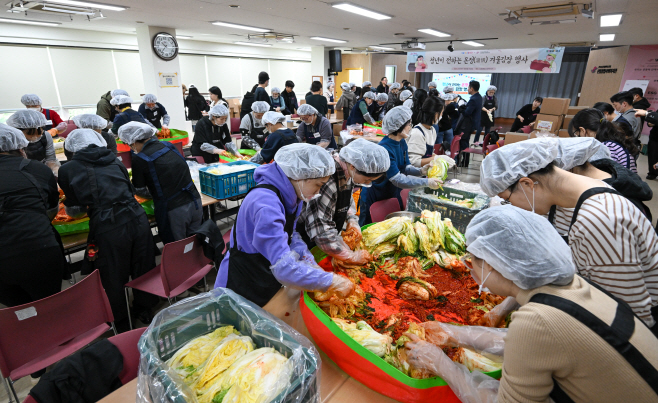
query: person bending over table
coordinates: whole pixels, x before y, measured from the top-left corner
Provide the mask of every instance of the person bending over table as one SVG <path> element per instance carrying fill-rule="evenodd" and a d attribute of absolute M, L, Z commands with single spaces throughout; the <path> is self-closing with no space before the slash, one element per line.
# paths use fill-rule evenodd
<path fill-rule="evenodd" d="M 226 122 L 228 118 L 229 112 L 228 108 L 223 104 L 218 104 L 210 109 L 207 116 L 202 117 L 197 123 L 194 137 L 192 142 L 191 151 L 192 156 L 202 156 L 205 163 L 214 163 L 219 161 L 219 155 L 223 149 L 235 155 L 240 155 L 237 148 L 233 142 Z"/>
<path fill-rule="evenodd" d="M 114 119 L 111 130 L 115 135 L 118 134 L 118 130 L 122 125 L 132 121 L 140 122 L 148 124 L 154 127 L 153 124 L 146 120 L 142 114 L 132 109 L 132 98 L 126 95 L 119 95 L 112 99 L 111 103 L 115 106 L 117 113 Z"/>
<path fill-rule="evenodd" d="M 262 120 L 270 134 L 264 144 L 262 149 L 249 160 L 252 162 L 261 164 L 264 163 L 270 163 L 273 159 L 278 150 L 287 145 L 300 142 L 299 141 L 296 135 L 291 129 L 284 126 L 283 123 L 286 122 L 286 117 L 282 114 L 278 112 L 268 111 L 263 116 Z"/>
<path fill-rule="evenodd" d="M 101 135 L 107 144 L 107 148 L 111 150 L 116 156 L 117 152 L 117 146 L 115 136 L 106 131 L 109 122 L 103 118 L 95 114 L 83 114 L 81 115 L 76 115 L 73 119 L 75 125 L 79 128 L 85 128 L 94 130 Z M 72 160 L 72 154 L 65 149 L 64 151 L 68 160 Z"/>
<path fill-rule="evenodd" d="M 374 101 L 376 97 L 375 93 L 368 91 L 370 92 L 365 93 L 362 98 L 357 101 L 352 110 L 348 119 L 347 124 L 350 125 L 368 123 L 372 124 L 376 121 L 370 114 L 368 108 Z"/>
<path fill-rule="evenodd" d="M 155 94 L 146 94 L 143 98 L 143 103 L 139 106 L 138 111 L 141 115 L 157 129 L 168 128 L 170 118 L 164 106 L 158 102 Z"/>
<path fill-rule="evenodd" d="M 270 111 L 270 105 L 263 101 L 255 101 L 251 107 L 252 111 L 241 119 L 240 130 L 242 137 L 241 147 L 245 149 L 252 149 L 258 151 L 263 147 L 268 134 L 266 127 L 262 121 L 263 114 L 268 111 Z"/>
<path fill-rule="evenodd" d="M 374 102 L 372 102 L 368 108 L 368 112 L 372 118 L 376 121 L 381 121 L 386 113 L 386 107 L 388 100 L 388 95 L 385 93 L 377 93 Z"/>

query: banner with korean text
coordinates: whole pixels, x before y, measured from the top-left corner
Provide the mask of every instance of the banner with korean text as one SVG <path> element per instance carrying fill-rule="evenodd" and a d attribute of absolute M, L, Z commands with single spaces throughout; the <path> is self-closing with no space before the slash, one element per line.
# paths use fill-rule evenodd
<path fill-rule="evenodd" d="M 473 50 L 465 51 L 420 51 L 407 53 L 407 72 L 435 72 L 439 73 L 456 72 L 508 73 L 559 73 L 564 51 L 564 47 L 554 48 L 508 49 Z"/>

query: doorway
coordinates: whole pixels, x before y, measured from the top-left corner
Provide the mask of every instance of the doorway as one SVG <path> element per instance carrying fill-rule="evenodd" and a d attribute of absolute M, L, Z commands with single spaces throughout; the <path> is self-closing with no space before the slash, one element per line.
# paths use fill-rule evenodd
<path fill-rule="evenodd" d="M 336 99 L 340 98 L 342 94 L 342 90 L 340 84 L 344 82 L 350 82 L 354 83 L 359 87 L 363 81 L 363 68 L 349 68 L 347 69 L 343 69 L 343 71 L 339 72 L 336 78 L 335 91 L 336 89 Z"/>
<path fill-rule="evenodd" d="M 396 80 L 397 65 L 386 65 L 385 68 L 385 72 L 384 76 L 387 78 L 388 82 L 389 86 L 390 85 L 397 81 Z"/>

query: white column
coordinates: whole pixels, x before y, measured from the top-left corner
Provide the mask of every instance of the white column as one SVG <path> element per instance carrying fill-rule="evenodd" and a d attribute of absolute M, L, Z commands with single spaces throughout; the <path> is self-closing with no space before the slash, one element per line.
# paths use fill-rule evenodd
<path fill-rule="evenodd" d="M 178 57 L 170 61 L 165 61 L 159 58 L 152 49 L 152 42 L 153 38 L 157 33 L 164 32 L 168 33 L 175 37 L 176 33 L 175 29 L 142 25 L 137 27 L 137 36 L 145 93 L 151 93 L 156 95 L 159 101 L 166 109 L 171 119 L 169 126 L 174 129 L 185 130 L 190 134 L 190 142 L 192 137 L 191 126 L 190 122 L 186 121 L 185 117 L 183 96 L 180 84 L 182 80 L 180 72 L 180 65 Z M 178 73 L 178 86 L 161 88 L 160 83 L 160 73 L 164 73 L 169 74 L 174 73 Z M 131 94 L 135 102 L 138 102 L 139 94 Z"/>
<path fill-rule="evenodd" d="M 319 76 L 323 77 L 323 87 L 327 80 L 328 58 L 328 54 L 324 46 L 313 46 L 311 53 L 311 72 L 312 76 Z M 311 82 L 311 76 L 307 79 Z"/>

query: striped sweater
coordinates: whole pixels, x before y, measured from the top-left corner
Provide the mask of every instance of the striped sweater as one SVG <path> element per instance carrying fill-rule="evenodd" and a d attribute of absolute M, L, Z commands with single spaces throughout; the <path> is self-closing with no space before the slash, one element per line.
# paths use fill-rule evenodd
<path fill-rule="evenodd" d="M 611 159 L 637 174 L 637 168 L 635 159 L 623 146 L 616 142 L 608 141 L 602 142 L 609 150 L 611 154 Z"/>
<path fill-rule="evenodd" d="M 569 232 L 569 226 L 574 210 L 557 207 L 555 225 L 560 235 L 569 234 L 569 242 L 574 262 L 580 274 L 599 284 L 613 294 L 628 303 L 636 314 L 651 328 L 655 322 L 650 313 L 651 306 L 658 306 L 658 237 L 651 224 L 637 207 L 624 197 L 616 194 L 604 193 L 592 196 L 583 203 L 579 211 L 577 219 Z"/>

